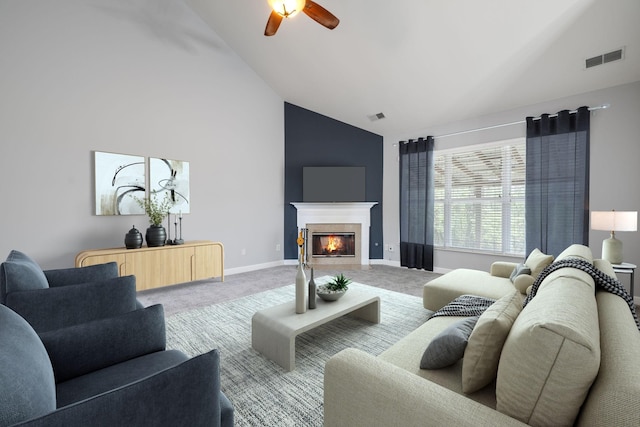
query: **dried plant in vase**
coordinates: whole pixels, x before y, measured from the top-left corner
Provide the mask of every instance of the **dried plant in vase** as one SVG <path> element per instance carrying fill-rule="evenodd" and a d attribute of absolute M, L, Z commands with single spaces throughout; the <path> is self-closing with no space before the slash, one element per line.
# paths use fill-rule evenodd
<path fill-rule="evenodd" d="M 137 198 L 135 200 L 145 211 L 151 225 L 147 230 L 145 237 L 147 242 L 147 246 L 151 247 L 164 246 L 166 243 L 167 236 L 166 231 L 162 225 L 162 221 L 166 218 L 169 213 L 170 208 L 175 204 L 170 198 L 168 193 L 165 193 L 164 199 L 158 201 L 157 192 L 153 191 L 149 197 L 143 199 Z"/>
<path fill-rule="evenodd" d="M 169 197 L 169 193 L 165 193 L 165 196 L 162 201 L 158 201 L 157 192 L 154 191 L 150 196 L 143 199 L 139 198 L 135 198 L 135 199 L 139 206 L 143 208 L 149 219 L 150 224 L 157 226 L 161 226 L 162 222 L 167 216 L 174 203 Z"/>

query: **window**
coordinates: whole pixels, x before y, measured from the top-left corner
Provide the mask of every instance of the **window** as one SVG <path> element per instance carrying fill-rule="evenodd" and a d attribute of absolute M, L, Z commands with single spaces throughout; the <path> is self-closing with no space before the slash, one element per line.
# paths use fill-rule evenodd
<path fill-rule="evenodd" d="M 435 169 L 434 180 L 435 194 L 434 217 L 434 243 L 436 247 L 523 256 L 525 251 L 525 180 L 526 150 L 524 137 L 494 143 L 477 145 L 460 149 L 442 150 L 435 151 Z"/>

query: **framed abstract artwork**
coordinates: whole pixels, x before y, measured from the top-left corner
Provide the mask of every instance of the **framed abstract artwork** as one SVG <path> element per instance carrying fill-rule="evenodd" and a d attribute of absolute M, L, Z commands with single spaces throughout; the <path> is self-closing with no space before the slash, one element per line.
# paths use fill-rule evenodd
<path fill-rule="evenodd" d="M 144 199 L 146 190 L 145 179 L 145 158 L 140 156 L 94 151 L 95 186 L 95 215 L 117 215 L 144 214 L 144 209 L 137 204 L 135 197 Z"/>
<path fill-rule="evenodd" d="M 189 162 L 185 161 L 164 159 L 162 158 L 149 158 L 149 189 L 151 194 L 156 194 L 160 200 L 165 197 L 165 194 L 175 203 L 169 212 L 176 214 L 183 213 L 190 213 L 189 174 Z"/>

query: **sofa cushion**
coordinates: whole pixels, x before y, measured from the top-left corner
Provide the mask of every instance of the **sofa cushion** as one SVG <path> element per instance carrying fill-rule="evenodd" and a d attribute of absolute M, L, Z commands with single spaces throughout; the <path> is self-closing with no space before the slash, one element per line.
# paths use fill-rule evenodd
<path fill-rule="evenodd" d="M 491 383 L 496 377 L 498 369 L 498 364 L 503 345 L 514 322 L 522 308 L 523 295 L 515 289 L 511 293 L 501 298 L 488 308 L 480 317 L 470 337 L 464 353 L 462 372 L 462 389 L 464 393 L 472 393 Z"/>
<path fill-rule="evenodd" d="M 120 276 L 119 265 L 115 262 L 107 262 L 107 263 L 91 265 L 82 267 L 75 267 L 44 270 L 44 274 L 48 282 L 49 287 L 66 286 L 73 284 L 85 283 L 103 280 Z"/>
<path fill-rule="evenodd" d="M 598 372 L 600 364 L 600 345 L 598 315 L 595 298 L 595 283 L 586 273 L 570 268 L 563 268 L 551 274 L 543 281 L 536 294 L 518 316 L 505 342 L 498 367 L 496 386 L 497 410 L 528 424 L 535 425 L 572 425 Z"/>
<path fill-rule="evenodd" d="M 57 383 L 140 356 L 165 349 L 165 332 L 164 313 L 161 305 L 154 305 L 147 308 L 129 312 L 119 316 L 99 320 L 39 334 L 50 356 Z"/>
<path fill-rule="evenodd" d="M 92 372 L 57 384 L 56 388 L 57 392 L 58 406 L 63 407 L 121 387 L 155 375 L 159 372 L 171 367 L 176 366 L 190 358 L 179 350 L 166 350 L 145 355 Z"/>
<path fill-rule="evenodd" d="M 594 259 L 590 248 L 586 246 L 578 244 L 573 244 L 568 247 L 562 252 L 558 256 L 555 261 L 558 261 L 567 258 L 578 258 L 593 264 Z"/>
<path fill-rule="evenodd" d="M 45 348 L 35 332 L 26 321 L 6 306 L 0 305 L 0 425 L 12 425 L 19 422 L 46 414 L 56 409 L 56 393 L 52 366 Z"/>
<path fill-rule="evenodd" d="M 640 363 L 640 337 L 633 318 L 624 299 L 606 291 L 602 290 L 595 293 L 599 313 L 601 360 L 599 372 L 580 411 L 579 418 L 575 425 L 604 426 L 608 425 L 625 426 L 640 426 L 640 411 L 638 396 L 640 396 L 640 370 L 636 368 Z M 616 275 L 613 271 L 608 273 L 606 268 L 599 266 L 597 260 L 593 263 L 607 274 Z"/>
<path fill-rule="evenodd" d="M 115 316 L 135 310 L 137 306 L 135 276 L 124 276 L 95 282 L 10 293 L 7 297 L 6 305 L 15 311 L 28 321 L 37 332 L 41 333 L 91 321 Z"/>
<path fill-rule="evenodd" d="M 471 316 L 460 320 L 446 328 L 431 341 L 427 347 L 422 357 L 420 364 L 420 369 L 438 369 L 450 366 L 462 358 L 470 335 L 477 321 L 479 316 Z"/>
<path fill-rule="evenodd" d="M 492 275 L 488 272 L 479 270 L 459 268 L 451 271 L 425 284 L 423 288 L 423 305 L 427 310 L 436 311 L 443 307 L 461 295 L 476 295 L 494 299 L 498 299 L 514 290 L 514 286 L 509 279 L 508 274 L 504 277 L 499 277 Z"/>
<path fill-rule="evenodd" d="M 6 299 L 6 295 L 11 292 L 38 289 L 44 289 L 49 287 L 48 282 L 42 269 L 35 261 L 25 254 L 16 250 L 12 250 L 7 258 L 7 260 L 0 265 L 0 295 L 1 299 L 0 303 L 4 303 Z"/>
<path fill-rule="evenodd" d="M 552 263 L 554 259 L 553 255 L 547 255 L 542 252 L 536 248 L 530 253 L 525 262 L 525 263 L 531 270 L 531 275 L 535 280 L 544 269 L 545 268 Z"/>
<path fill-rule="evenodd" d="M 432 382 L 461 395 L 463 394 L 461 384 L 462 359 L 450 366 L 440 369 L 420 369 L 420 360 L 425 350 L 425 346 L 441 332 L 450 325 L 459 321 L 463 317 L 447 316 L 433 317 L 381 353 L 378 358 L 394 365 L 424 380 Z M 495 387 L 489 386 L 465 397 L 495 409 Z M 507 277 L 506 281 L 510 283 Z"/>

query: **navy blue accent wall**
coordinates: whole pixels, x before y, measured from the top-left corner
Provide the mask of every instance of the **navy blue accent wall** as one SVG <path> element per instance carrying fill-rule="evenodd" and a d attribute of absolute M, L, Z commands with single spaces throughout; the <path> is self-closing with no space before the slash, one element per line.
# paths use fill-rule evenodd
<path fill-rule="evenodd" d="M 383 179 L 383 140 L 381 136 L 344 123 L 289 103 L 285 103 L 285 158 L 284 259 L 296 259 L 298 252 L 296 241 L 298 229 L 296 208 L 289 202 L 301 202 L 303 197 L 302 175 L 304 166 L 364 166 L 366 170 L 366 201 L 379 202 L 371 210 L 370 244 L 369 253 L 371 259 L 383 259 L 382 207 Z"/>

